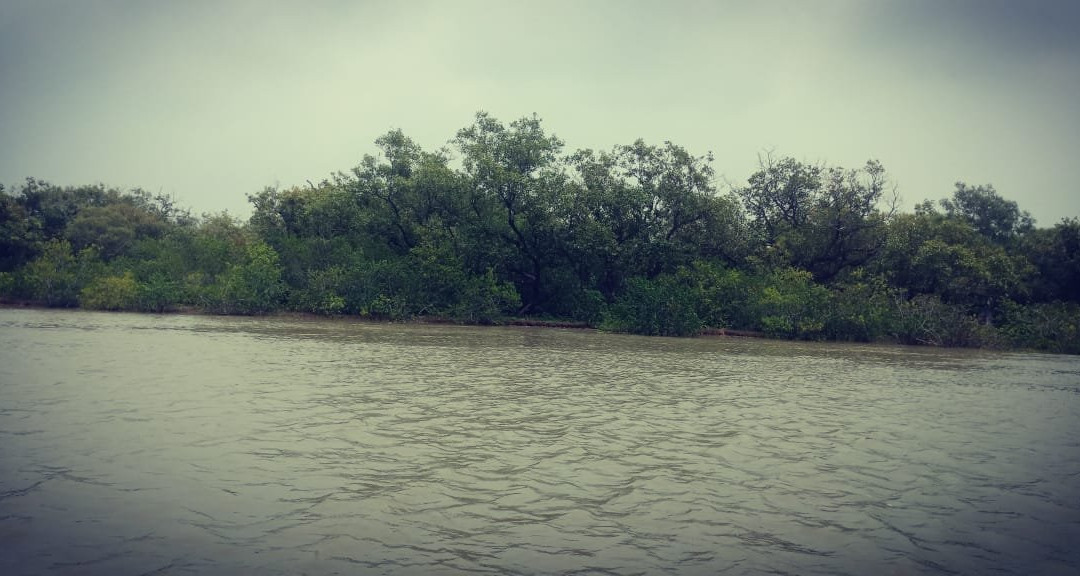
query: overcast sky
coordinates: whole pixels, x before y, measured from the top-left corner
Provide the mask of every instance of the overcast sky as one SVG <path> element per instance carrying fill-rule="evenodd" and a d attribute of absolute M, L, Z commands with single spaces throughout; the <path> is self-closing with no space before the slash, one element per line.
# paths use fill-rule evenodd
<path fill-rule="evenodd" d="M 226 210 L 244 218 L 250 213 L 245 196 L 268 185 L 292 186 L 352 168 L 390 128 L 399 128 L 428 150 L 442 146 L 481 109 L 507 121 L 536 112 L 571 150 L 670 140 L 698 154 L 714 151 L 719 182 L 744 183 L 764 150 L 806 161 L 856 168 L 872 157 L 882 161 L 909 209 L 917 201 L 948 196 L 955 181 L 992 185 L 1048 226 L 1080 210 L 1080 0 L 934 0 L 558 1 L 402 1 L 0 0 L 0 182 L 10 186 L 30 176 L 60 184 L 102 183 L 168 193 L 197 213 Z"/>

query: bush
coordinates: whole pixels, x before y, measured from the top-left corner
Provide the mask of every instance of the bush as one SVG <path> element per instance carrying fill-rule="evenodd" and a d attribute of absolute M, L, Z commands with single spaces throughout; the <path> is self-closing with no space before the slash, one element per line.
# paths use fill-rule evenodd
<path fill-rule="evenodd" d="M 52 307 L 74 307 L 78 305 L 80 292 L 97 274 L 101 266 L 94 248 L 83 249 L 78 255 L 73 254 L 69 243 L 64 240 L 53 240 L 46 244 L 41 255 L 27 265 L 23 271 L 23 281 L 27 295 L 33 300 Z"/>
<path fill-rule="evenodd" d="M 899 343 L 952 347 L 1000 347 L 1001 339 L 994 326 L 980 324 L 976 317 L 966 313 L 962 307 L 944 303 L 938 296 L 923 294 L 910 299 L 897 298 L 895 303 L 896 319 L 893 330 L 894 335 Z"/>
<path fill-rule="evenodd" d="M 465 291 L 459 304 L 450 310 L 451 317 L 464 321 L 482 323 L 493 323 L 510 311 L 517 309 L 520 305 L 520 295 L 512 284 L 497 281 L 493 270 L 489 269 L 484 275 L 468 277 Z"/>
<path fill-rule="evenodd" d="M 630 278 L 624 291 L 609 308 L 600 327 L 612 331 L 651 335 L 674 336 L 693 336 L 699 334 L 704 326 L 697 312 L 699 299 L 693 288 L 679 282 L 675 276 L 662 275 L 652 280 L 640 277 Z"/>
<path fill-rule="evenodd" d="M 594 326 L 601 322 L 607 302 L 601 292 L 586 285 L 569 269 L 554 269 L 543 277 L 542 299 L 538 307 L 543 314 L 558 318 L 582 321 Z"/>
<path fill-rule="evenodd" d="M 159 313 L 174 310 L 181 304 L 185 303 L 187 297 L 183 286 L 162 273 L 154 273 L 144 282 L 138 285 L 138 309 L 142 311 Z"/>
<path fill-rule="evenodd" d="M 1080 354 L 1080 305 L 1073 303 L 1054 302 L 1022 306 L 1010 301 L 1002 306 L 1003 322 L 1001 326 L 1001 333 L 1012 346 L 1058 353 Z"/>
<path fill-rule="evenodd" d="M 891 336 L 890 329 L 896 320 L 895 311 L 890 295 L 890 289 L 881 278 L 864 279 L 861 274 L 856 274 L 851 282 L 834 288 L 830 293 L 829 313 L 825 325 L 825 334 L 829 339 L 868 342 L 883 340 Z"/>
<path fill-rule="evenodd" d="M 215 285 L 208 292 L 208 301 L 210 310 L 224 314 L 242 314 L 247 315 L 268 313 L 279 308 L 284 291 L 277 253 L 265 243 L 257 242 L 247 246 L 246 262 L 231 266 L 228 271 L 219 277 Z"/>
<path fill-rule="evenodd" d="M 107 310 L 134 310 L 138 308 L 139 296 L 139 286 L 130 270 L 121 276 L 109 276 L 96 278 L 83 288 L 79 295 L 79 302 L 82 307 L 90 309 Z"/>
<path fill-rule="evenodd" d="M 773 337 L 796 338 L 823 338 L 829 303 L 829 291 L 824 287 L 815 283 L 810 272 L 793 268 L 785 268 L 774 272 L 765 278 L 764 285 L 755 304 L 760 330 Z"/>
<path fill-rule="evenodd" d="M 299 310 L 312 313 L 326 315 L 336 315 L 342 313 L 346 306 L 345 298 L 341 294 L 342 287 L 345 281 L 345 274 L 343 269 L 337 266 L 333 266 L 320 270 L 309 270 L 306 284 L 303 289 L 295 292 L 293 299 L 293 307 Z"/>
<path fill-rule="evenodd" d="M 459 258 L 447 248 L 423 244 L 412 249 L 404 258 L 376 261 L 352 269 L 346 275 L 344 294 L 344 310 L 349 313 L 399 320 L 420 316 L 436 316 L 464 322 L 491 323 L 520 306 L 520 296 L 512 285 L 498 280 L 491 270 L 479 275 L 468 274 Z"/>
<path fill-rule="evenodd" d="M 699 261 L 688 267 L 680 268 L 676 275 L 681 283 L 691 288 L 697 301 L 696 312 L 704 326 L 719 328 L 726 327 L 745 329 L 753 329 L 757 323 L 751 306 L 754 296 L 754 288 L 752 280 L 738 270 L 728 269 L 705 262 Z"/>
<path fill-rule="evenodd" d="M 16 299 L 22 297 L 22 292 L 18 275 L 8 272 L 0 272 L 0 299 Z"/>

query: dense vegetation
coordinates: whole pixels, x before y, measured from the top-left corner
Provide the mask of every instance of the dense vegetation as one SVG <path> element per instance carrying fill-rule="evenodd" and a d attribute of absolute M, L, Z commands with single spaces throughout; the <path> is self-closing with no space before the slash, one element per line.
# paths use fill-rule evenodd
<path fill-rule="evenodd" d="M 641 141 L 604 151 L 583 150 L 568 154 L 535 116 L 505 124 L 481 112 L 472 125 L 459 131 L 448 149 L 426 152 L 398 130 L 376 139 L 380 153 L 316 185 L 282 190 L 270 188 L 249 196 L 254 215 L 244 224 L 225 214 L 195 216 L 141 190 L 123 192 L 101 186 L 59 187 L 31 178 L 15 190 L 0 190 L 0 298 L 52 306 L 157 312 L 193 308 L 221 314 L 258 314 L 281 310 L 394 319 L 433 317 L 476 323 L 497 323 L 510 316 L 578 321 L 610 330 L 662 335 L 692 335 L 711 328 L 746 330 L 786 338 L 880 341 L 949 346 L 1012 346 L 1080 354 L 1080 223 L 1074 216 L 1045 229 L 989 186 L 957 185 L 950 199 L 920 204 L 912 214 L 895 212 L 886 171 L 876 160 L 852 170 L 766 156 L 746 183 L 723 193 L 717 191 L 710 156 L 695 156 L 676 144 L 649 145 Z"/>

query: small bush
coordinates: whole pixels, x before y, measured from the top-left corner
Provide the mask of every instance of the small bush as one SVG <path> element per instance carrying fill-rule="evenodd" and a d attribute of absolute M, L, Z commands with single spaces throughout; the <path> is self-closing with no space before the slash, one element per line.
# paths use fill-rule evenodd
<path fill-rule="evenodd" d="M 242 314 L 246 315 L 263 314 L 279 309 L 285 288 L 281 278 L 281 270 L 277 253 L 265 243 L 259 242 L 247 246 L 246 262 L 234 265 L 217 279 L 215 286 L 207 291 L 211 311 L 224 314 Z"/>
<path fill-rule="evenodd" d="M 952 347 L 998 347 L 1002 342 L 994 326 L 980 324 L 977 318 L 966 313 L 962 307 L 945 303 L 935 295 L 919 295 L 910 299 L 896 298 L 895 309 L 897 319 L 893 328 L 894 337 L 899 343 Z"/>
<path fill-rule="evenodd" d="M 1052 302 L 1023 306 L 1007 301 L 1003 307 L 1003 320 L 1000 331 L 1005 339 L 1013 346 L 1057 353 L 1080 354 L 1080 305 L 1073 303 Z"/>
<path fill-rule="evenodd" d="M 130 271 L 120 276 L 99 277 L 91 281 L 79 294 L 79 303 L 83 308 L 103 310 L 138 310 L 139 298 L 139 285 Z"/>
<path fill-rule="evenodd" d="M 159 313 L 174 310 L 187 299 L 184 286 L 161 273 L 153 273 L 146 282 L 140 283 L 138 287 L 138 309 L 142 311 Z"/>
<path fill-rule="evenodd" d="M 765 278 L 765 286 L 760 292 L 755 306 L 761 330 L 767 334 L 774 337 L 814 339 L 823 337 L 828 310 L 829 291 L 824 287 L 815 283 L 810 272 L 793 268 L 787 268 L 774 272 Z"/>
<path fill-rule="evenodd" d="M 890 297 L 890 290 L 883 280 L 878 278 L 866 280 L 860 277 L 851 282 L 837 287 L 830 292 L 829 312 L 825 327 L 825 333 L 829 339 L 865 342 L 879 341 L 891 337 L 890 328 L 895 322 L 895 310 Z"/>
<path fill-rule="evenodd" d="M 302 311 L 325 315 L 336 315 L 342 313 L 346 305 L 345 298 L 340 294 L 345 278 L 343 269 L 335 265 L 325 269 L 308 271 L 307 283 L 304 288 L 295 292 L 292 303 L 293 307 Z"/>
<path fill-rule="evenodd" d="M 78 305 L 80 292 L 95 276 L 99 275 L 101 264 L 94 248 L 87 248 L 74 255 L 70 244 L 65 240 L 53 240 L 46 244 L 41 255 L 26 266 L 23 271 L 23 280 L 27 294 L 31 299 L 51 307 L 74 307 Z"/>
<path fill-rule="evenodd" d="M 601 327 L 607 330 L 648 335 L 675 336 L 693 336 L 700 333 L 703 326 L 696 309 L 699 301 L 693 289 L 678 282 L 674 276 L 663 275 L 651 280 L 640 277 L 630 279 L 625 290 L 608 309 Z"/>

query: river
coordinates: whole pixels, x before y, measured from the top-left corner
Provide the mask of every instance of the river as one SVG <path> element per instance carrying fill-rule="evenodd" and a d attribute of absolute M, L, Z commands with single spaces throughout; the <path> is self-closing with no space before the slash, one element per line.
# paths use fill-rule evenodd
<path fill-rule="evenodd" d="M 1080 574 L 1080 358 L 1056 355 L 768 341 L 732 338 L 665 339 L 543 328 L 380 324 L 335 320 L 119 314 L 0 309 L 0 575 L 282 574 Z"/>

